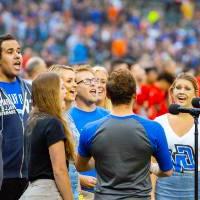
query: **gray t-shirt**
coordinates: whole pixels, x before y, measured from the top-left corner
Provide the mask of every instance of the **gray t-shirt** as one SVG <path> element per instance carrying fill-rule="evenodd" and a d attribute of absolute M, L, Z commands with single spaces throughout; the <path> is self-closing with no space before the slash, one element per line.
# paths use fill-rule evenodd
<path fill-rule="evenodd" d="M 151 184 L 149 173 L 150 163 L 152 154 L 156 157 L 161 169 L 164 171 L 170 170 L 172 167 L 167 144 L 164 132 L 161 126 L 157 123 L 140 117 L 136 115 L 132 115 L 121 117 L 111 115 L 103 119 L 89 124 L 83 130 L 80 137 L 79 154 L 83 157 L 88 157 L 92 156 L 95 160 L 95 167 L 97 171 L 97 184 L 95 194 L 95 200 L 115 200 L 122 199 L 131 200 L 142 199 L 146 200 L 150 198 Z"/>

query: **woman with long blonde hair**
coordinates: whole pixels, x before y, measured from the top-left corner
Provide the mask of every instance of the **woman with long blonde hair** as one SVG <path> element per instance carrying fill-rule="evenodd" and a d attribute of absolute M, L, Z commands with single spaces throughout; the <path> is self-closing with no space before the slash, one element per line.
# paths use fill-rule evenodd
<path fill-rule="evenodd" d="M 39 75 L 32 83 L 32 91 L 33 109 L 26 129 L 27 143 L 27 148 L 26 148 L 28 163 L 28 176 L 31 183 L 20 199 L 22 200 L 47 199 L 57 199 L 72 200 L 73 198 L 70 181 L 68 174 L 67 168 L 69 161 L 74 159 L 74 146 L 71 138 L 71 134 L 63 117 L 62 107 L 65 105 L 64 100 L 66 92 L 63 82 L 57 74 L 52 72 L 48 72 Z"/>

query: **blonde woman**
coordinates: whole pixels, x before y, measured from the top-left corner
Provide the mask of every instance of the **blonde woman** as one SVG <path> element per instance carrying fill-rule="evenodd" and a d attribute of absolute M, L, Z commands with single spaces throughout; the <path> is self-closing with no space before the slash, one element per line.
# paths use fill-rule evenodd
<path fill-rule="evenodd" d="M 26 148 L 28 163 L 28 174 L 30 185 L 20 199 L 23 200 L 34 200 L 38 199 L 59 200 L 63 199 L 66 200 L 72 200 L 73 198 L 70 181 L 67 168 L 69 161 L 70 160 L 74 159 L 74 148 L 70 133 L 64 119 L 63 118 L 62 109 L 65 104 L 64 100 L 66 93 L 63 81 L 60 78 L 56 73 L 48 72 L 40 75 L 32 82 L 32 91 L 33 109 L 26 129 L 27 143 L 27 148 Z"/>
<path fill-rule="evenodd" d="M 77 85 L 75 80 L 76 76 L 74 71 L 72 67 L 63 65 L 55 64 L 56 65 L 52 65 L 49 69 L 49 71 L 52 71 L 56 73 L 60 76 L 64 83 L 65 89 L 66 89 L 65 104 L 63 109 L 64 113 L 64 115 L 67 121 L 71 132 L 73 136 L 74 142 L 76 147 L 76 151 L 77 151 L 77 147 L 79 142 L 79 138 L 80 136 L 79 132 L 76 127 L 73 121 L 73 120 L 68 113 L 68 110 L 71 106 L 75 100 L 76 94 L 76 87 Z M 80 187 L 79 175 L 76 169 L 74 164 L 71 161 L 69 164 L 69 174 L 71 182 L 74 200 L 78 200 Z"/>
<path fill-rule="evenodd" d="M 168 113 L 163 115 L 156 118 L 155 120 L 161 124 L 165 131 L 166 136 L 168 143 L 168 147 L 171 155 L 171 159 L 173 164 L 174 174 L 170 177 L 162 178 L 158 178 L 156 183 L 155 194 L 156 200 L 193 200 L 194 198 L 194 134 L 194 119 L 190 114 L 186 113 L 180 113 L 177 115 L 173 115 Z M 198 96 L 199 90 L 197 82 L 194 76 L 188 73 L 180 73 L 177 77 L 171 86 L 169 90 L 169 95 L 171 99 L 171 103 L 175 103 L 183 107 L 187 108 L 191 108 L 192 106 L 191 102 L 193 98 Z M 200 151 L 200 146 L 198 148 Z"/>
<path fill-rule="evenodd" d="M 112 106 L 111 102 L 106 96 L 106 85 L 108 77 L 108 73 L 106 69 L 107 68 L 105 68 L 101 66 L 96 66 L 92 68 L 94 70 L 95 76 L 98 80 L 97 94 L 98 96 L 96 105 L 104 108 L 108 110 L 111 110 Z"/>

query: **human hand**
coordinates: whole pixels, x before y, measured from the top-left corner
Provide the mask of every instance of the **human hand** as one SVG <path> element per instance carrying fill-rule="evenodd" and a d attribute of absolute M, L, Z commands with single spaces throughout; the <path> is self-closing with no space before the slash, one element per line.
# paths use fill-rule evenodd
<path fill-rule="evenodd" d="M 95 187 L 97 181 L 95 177 L 83 175 L 80 175 L 80 182 L 81 186 L 88 188 L 92 188 Z"/>

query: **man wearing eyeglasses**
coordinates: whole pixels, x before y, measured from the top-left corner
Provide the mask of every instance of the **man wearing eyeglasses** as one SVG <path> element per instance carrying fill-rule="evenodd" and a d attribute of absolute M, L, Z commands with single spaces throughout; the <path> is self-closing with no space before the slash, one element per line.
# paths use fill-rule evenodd
<path fill-rule="evenodd" d="M 76 126 L 80 133 L 80 135 L 83 129 L 83 128 L 87 123 L 95 121 L 102 118 L 107 115 L 108 115 L 108 111 L 100 107 L 96 107 L 97 97 L 97 87 L 98 79 L 96 79 L 94 73 L 89 65 L 81 65 L 77 67 L 76 68 L 77 93 L 76 99 L 75 106 L 70 109 L 69 113 L 74 121 Z M 92 170 L 81 173 L 80 180 L 83 195 L 85 200 L 92 200 L 94 197 L 94 188 L 96 184 L 96 172 L 94 169 Z"/>

